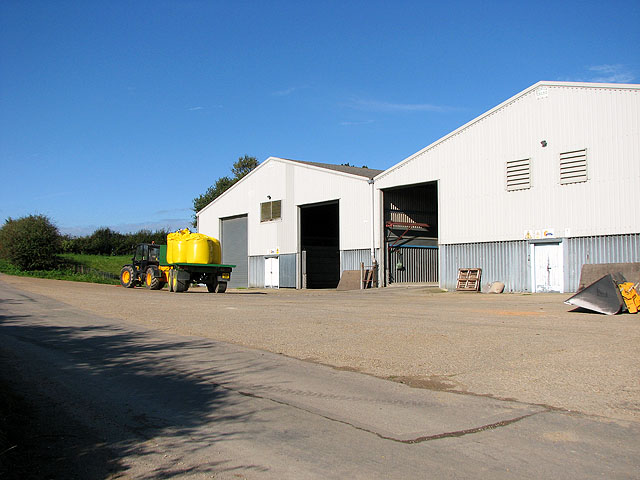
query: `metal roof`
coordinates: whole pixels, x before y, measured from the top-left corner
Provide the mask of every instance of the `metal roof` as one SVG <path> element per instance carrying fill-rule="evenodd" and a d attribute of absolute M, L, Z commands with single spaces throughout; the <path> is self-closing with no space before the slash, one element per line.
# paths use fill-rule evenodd
<path fill-rule="evenodd" d="M 281 159 L 303 164 L 313 166 L 330 170 L 337 171 L 354 175 L 360 176 L 371 179 L 383 172 L 383 170 L 372 169 L 368 168 L 351 166 L 312 162 L 298 160 L 288 159 Z"/>

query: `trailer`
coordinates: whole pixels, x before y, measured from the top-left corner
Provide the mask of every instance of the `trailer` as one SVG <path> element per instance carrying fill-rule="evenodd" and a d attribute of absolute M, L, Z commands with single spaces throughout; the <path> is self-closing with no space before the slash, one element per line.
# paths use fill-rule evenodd
<path fill-rule="evenodd" d="M 131 264 L 124 265 L 121 270 L 120 279 L 121 285 L 126 288 L 132 288 L 143 285 L 150 290 L 160 290 L 167 284 L 170 292 L 186 292 L 192 284 L 205 284 L 209 293 L 224 293 L 230 280 L 232 269 L 236 266 L 213 263 L 168 263 L 167 258 L 167 245 L 145 244 L 137 245 Z"/>

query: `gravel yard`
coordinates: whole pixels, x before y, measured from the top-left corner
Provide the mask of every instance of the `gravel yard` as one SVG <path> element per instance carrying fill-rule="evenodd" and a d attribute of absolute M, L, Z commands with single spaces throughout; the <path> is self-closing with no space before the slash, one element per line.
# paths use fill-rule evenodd
<path fill-rule="evenodd" d="M 224 341 L 403 382 L 417 387 L 504 398 L 617 419 L 640 421 L 640 315 L 607 316 L 596 314 L 571 312 L 571 307 L 563 303 L 569 294 L 513 294 L 491 295 L 460 293 L 441 293 L 428 287 L 399 287 L 362 291 L 230 290 L 225 294 L 208 294 L 205 288 L 194 288 L 183 294 L 90 284 L 0 275 L 0 280 L 27 291 L 47 296 L 98 315 L 182 335 L 192 335 Z"/>

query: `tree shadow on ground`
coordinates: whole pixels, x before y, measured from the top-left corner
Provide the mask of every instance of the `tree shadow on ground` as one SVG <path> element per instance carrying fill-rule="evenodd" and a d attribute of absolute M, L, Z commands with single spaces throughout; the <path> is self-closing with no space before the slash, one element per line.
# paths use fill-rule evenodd
<path fill-rule="evenodd" d="M 71 478 L 94 479 L 117 478 L 123 474 L 141 478 L 170 478 L 187 474 L 232 471 L 237 468 L 263 470 L 259 465 L 237 465 L 222 457 L 216 458 L 210 446 L 223 440 L 249 438 L 258 424 L 246 398 L 224 385 L 243 372 L 263 369 L 225 345 L 195 338 L 175 337 L 132 326 L 124 327 L 43 297 L 18 295 L 3 291 L 0 300 L 0 376 L 13 392 L 6 392 L 14 422 L 13 428 L 25 428 L 20 444 L 0 456 L 0 475 L 3 479 L 18 478 Z M 41 311 L 30 312 L 33 299 L 47 303 Z M 15 459 L 27 460 L 28 464 L 5 472 Z"/>

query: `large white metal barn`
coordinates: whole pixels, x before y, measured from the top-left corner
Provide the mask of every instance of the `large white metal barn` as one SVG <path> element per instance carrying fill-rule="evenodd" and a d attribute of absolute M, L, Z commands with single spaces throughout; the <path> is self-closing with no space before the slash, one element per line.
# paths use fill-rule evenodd
<path fill-rule="evenodd" d="M 221 239 L 224 262 L 237 264 L 231 286 L 318 288 L 335 288 L 342 272 L 371 264 L 373 254 L 380 264 L 379 284 L 432 282 L 450 290 L 456 287 L 458 268 L 482 268 L 482 284 L 504 281 L 507 291 L 576 291 L 583 263 L 640 262 L 640 216 L 636 211 L 640 201 L 640 85 L 539 82 L 385 171 L 297 161 L 271 157 L 198 214 L 198 231 Z"/>
<path fill-rule="evenodd" d="M 372 225 L 373 177 L 383 171 L 357 167 L 307 162 L 271 157 L 197 214 L 199 232 L 221 240 L 223 262 L 237 265 L 233 272 L 231 286 L 254 287 L 336 288 L 343 270 L 357 268 L 361 262 L 371 265 L 372 245 L 377 229 Z"/>
<path fill-rule="evenodd" d="M 375 187 L 381 198 L 379 215 L 383 216 L 386 227 L 378 233 L 386 254 L 385 267 L 387 281 L 422 281 L 437 278 L 442 288 L 455 288 L 458 268 L 482 268 L 482 284 L 501 280 L 509 291 L 575 291 L 583 263 L 640 262 L 640 158 L 640 85 L 539 82 L 375 177 Z M 426 249 L 422 237 L 436 239 L 438 262 L 433 263 L 434 249 Z"/>

